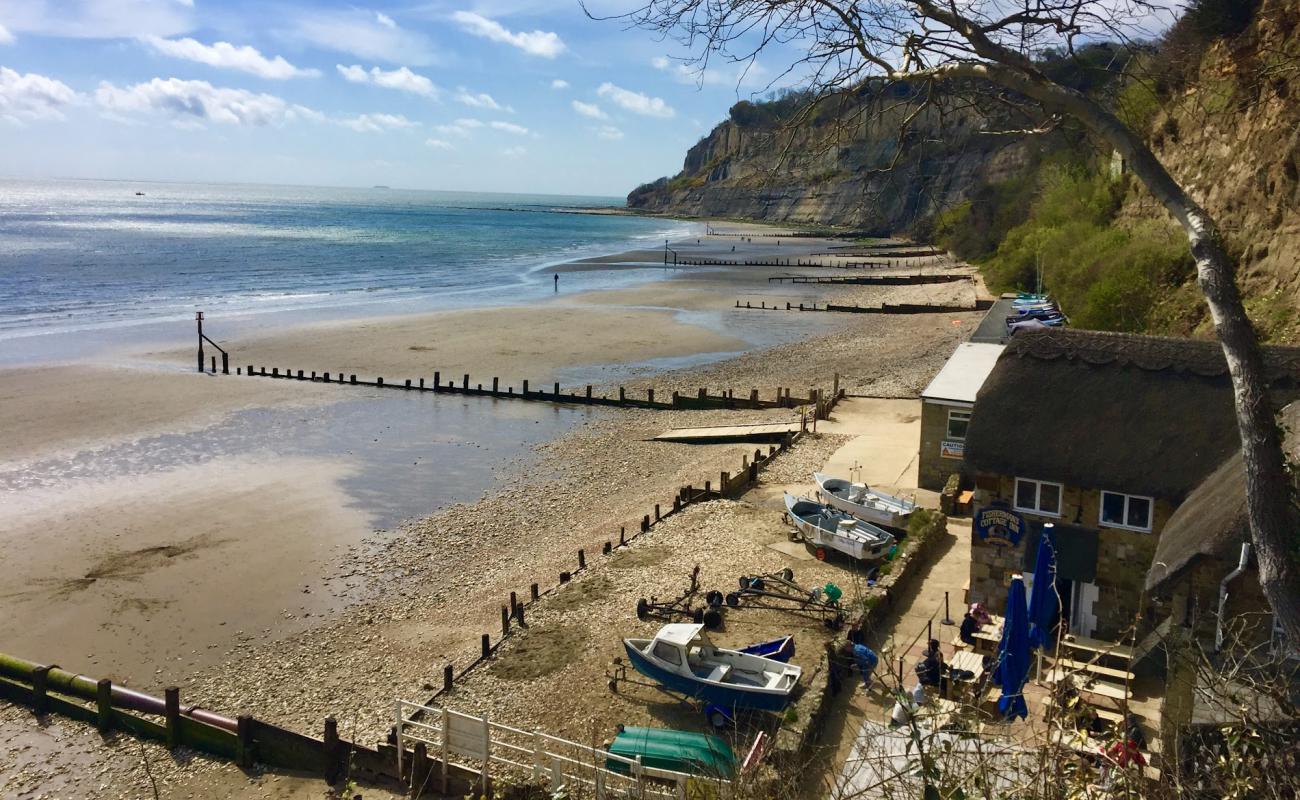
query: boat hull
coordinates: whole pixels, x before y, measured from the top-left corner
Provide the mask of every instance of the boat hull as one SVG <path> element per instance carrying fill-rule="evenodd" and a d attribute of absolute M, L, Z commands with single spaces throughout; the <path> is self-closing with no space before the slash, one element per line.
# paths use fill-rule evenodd
<path fill-rule="evenodd" d="M 864 506 L 845 499 L 831 493 L 818 490 L 818 500 L 834 508 L 852 515 L 857 518 L 870 523 L 898 529 L 906 529 L 908 522 L 908 515 L 895 512 L 889 512 Z"/>
<path fill-rule="evenodd" d="M 664 668 L 654 662 L 627 640 L 624 640 L 625 650 L 630 662 L 635 670 L 669 690 L 706 703 L 710 703 L 729 709 L 776 711 L 784 710 L 791 703 L 791 692 L 775 692 L 720 685 L 699 680 Z"/>

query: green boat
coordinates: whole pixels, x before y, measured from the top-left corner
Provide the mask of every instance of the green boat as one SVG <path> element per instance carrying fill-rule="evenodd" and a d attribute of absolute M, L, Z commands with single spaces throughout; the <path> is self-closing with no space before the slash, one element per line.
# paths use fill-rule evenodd
<path fill-rule="evenodd" d="M 607 758 L 606 769 L 624 774 L 630 774 L 629 764 L 624 759 L 634 761 L 640 756 L 642 766 L 691 774 L 716 779 L 732 780 L 736 771 L 736 759 L 729 745 L 717 736 L 668 729 L 620 726 L 620 730 L 614 741 L 607 749 L 610 755 L 622 758 Z"/>

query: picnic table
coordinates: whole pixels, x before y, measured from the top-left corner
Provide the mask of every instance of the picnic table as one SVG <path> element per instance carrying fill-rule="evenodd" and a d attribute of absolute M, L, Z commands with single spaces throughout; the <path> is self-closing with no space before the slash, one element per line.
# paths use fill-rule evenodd
<path fill-rule="evenodd" d="M 955 654 L 949 663 L 953 672 L 967 672 L 972 673 L 972 677 L 962 680 L 969 683 L 977 683 L 983 678 L 984 674 L 983 656 L 969 651 L 963 651 Z"/>
<path fill-rule="evenodd" d="M 1061 639 L 1060 646 L 1072 650 L 1090 654 L 1090 656 L 1113 657 L 1127 662 L 1131 661 L 1134 655 L 1134 649 L 1129 646 L 1115 642 L 1111 642 L 1073 634 L 1067 634 Z"/>
<path fill-rule="evenodd" d="M 1095 704 L 1095 700 L 1100 698 L 1113 704 L 1118 705 L 1125 703 L 1131 696 L 1127 685 L 1113 683 L 1077 673 L 1069 672 L 1060 667 L 1053 667 L 1045 677 L 1045 683 L 1055 685 L 1064 681 L 1070 681 L 1083 699 L 1091 704 Z"/>
<path fill-rule="evenodd" d="M 975 640 L 974 652 L 981 655 L 995 655 L 1000 644 L 1004 619 L 999 616 L 991 615 L 991 622 L 983 626 L 972 635 Z"/>

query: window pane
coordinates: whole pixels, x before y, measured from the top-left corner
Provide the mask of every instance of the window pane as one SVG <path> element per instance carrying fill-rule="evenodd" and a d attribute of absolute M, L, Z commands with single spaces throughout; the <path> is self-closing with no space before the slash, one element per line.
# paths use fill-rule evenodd
<path fill-rule="evenodd" d="M 1060 486 L 1053 484 L 1044 483 L 1040 484 L 1039 499 L 1039 509 L 1045 513 L 1054 514 L 1060 514 Z"/>
<path fill-rule="evenodd" d="M 955 439 L 964 439 L 967 432 L 970 414 L 966 412 L 950 412 L 948 419 L 948 438 Z"/>
<path fill-rule="evenodd" d="M 1037 484 L 1035 482 L 1017 479 L 1016 484 L 1016 500 L 1015 505 L 1020 508 L 1032 509 L 1036 507 Z"/>
<path fill-rule="evenodd" d="M 679 652 L 677 648 L 665 642 L 657 642 L 654 648 L 654 655 L 660 659 L 671 664 L 680 665 L 681 661 Z"/>
<path fill-rule="evenodd" d="M 1107 492 L 1102 492 L 1101 522 L 1119 525 L 1126 524 L 1124 514 L 1124 495 Z"/>
<path fill-rule="evenodd" d="M 1134 497 L 1129 497 L 1128 501 L 1127 524 L 1132 527 L 1143 528 L 1149 528 L 1151 523 L 1150 514 L 1151 510 L 1150 505 L 1150 501 L 1144 498 Z"/>

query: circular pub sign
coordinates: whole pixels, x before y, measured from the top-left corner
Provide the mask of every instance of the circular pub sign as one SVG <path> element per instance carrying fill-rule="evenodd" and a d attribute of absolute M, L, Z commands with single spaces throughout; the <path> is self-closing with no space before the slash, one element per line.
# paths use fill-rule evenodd
<path fill-rule="evenodd" d="M 1025 527 L 1025 520 L 1004 502 L 998 501 L 979 509 L 974 516 L 974 528 L 977 536 L 986 543 L 999 546 L 1014 546 L 1020 543 Z"/>

